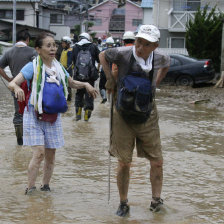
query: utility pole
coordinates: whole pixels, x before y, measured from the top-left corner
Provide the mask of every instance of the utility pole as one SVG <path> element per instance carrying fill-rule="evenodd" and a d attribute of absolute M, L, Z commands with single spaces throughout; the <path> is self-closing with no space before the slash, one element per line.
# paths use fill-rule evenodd
<path fill-rule="evenodd" d="M 39 28 L 39 5 L 36 1 L 35 5 L 35 9 L 36 23 L 36 27 Z"/>
<path fill-rule="evenodd" d="M 222 21 L 222 34 L 221 49 L 221 61 L 220 72 L 221 74 L 223 70 L 224 72 L 224 18 Z"/>
<path fill-rule="evenodd" d="M 80 35 L 82 32 L 86 32 L 85 31 L 83 27 L 83 17 L 82 12 L 84 5 L 83 7 L 84 3 L 82 2 L 81 1 L 79 14 L 80 24 Z"/>
<path fill-rule="evenodd" d="M 220 78 L 216 84 L 215 87 L 224 87 L 224 19 L 222 19 L 222 34 L 221 49 L 221 59 L 220 72 L 221 76 L 220 74 Z"/>
<path fill-rule="evenodd" d="M 84 32 L 88 32 L 88 0 L 84 0 L 84 1 L 81 6 L 83 7 L 80 7 L 80 31 L 81 33 Z M 81 11 L 84 7 L 85 11 L 85 15 L 84 12 L 82 15 L 82 11 Z"/>
<path fill-rule="evenodd" d="M 13 27 L 12 34 L 12 38 L 13 46 L 16 42 L 16 0 L 13 0 Z"/>
<path fill-rule="evenodd" d="M 87 18 L 85 26 L 85 32 L 88 32 L 88 8 L 89 4 L 88 6 L 88 0 L 86 0 L 86 16 Z"/>

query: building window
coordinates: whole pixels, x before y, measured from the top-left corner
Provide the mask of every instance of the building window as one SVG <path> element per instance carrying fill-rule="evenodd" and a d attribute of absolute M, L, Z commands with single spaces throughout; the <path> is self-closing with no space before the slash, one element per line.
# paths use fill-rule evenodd
<path fill-rule="evenodd" d="M 170 44 L 171 48 L 185 48 L 185 38 L 177 37 L 172 37 L 170 40 Z"/>
<path fill-rule="evenodd" d="M 92 20 L 94 21 L 94 26 L 101 26 L 102 24 L 102 19 L 96 19 Z"/>
<path fill-rule="evenodd" d="M 1 8 L 0 13 L 0 19 L 13 19 L 13 10 L 7 10 L 9 9 L 5 10 L 2 10 Z M 24 20 L 24 10 L 16 10 L 16 20 Z"/>
<path fill-rule="evenodd" d="M 112 15 L 111 19 L 110 20 L 109 27 L 109 31 L 112 32 L 124 32 L 125 26 L 125 17 L 122 15 Z"/>
<path fill-rule="evenodd" d="M 94 15 L 89 15 L 89 19 L 90 21 L 94 21 Z"/>
<path fill-rule="evenodd" d="M 24 20 L 24 10 L 17 10 L 16 13 L 16 19 L 19 20 Z"/>
<path fill-rule="evenodd" d="M 63 22 L 63 15 L 61 14 L 50 14 L 50 23 L 53 24 L 62 24 Z"/>
<path fill-rule="evenodd" d="M 11 10 L 6 10 L 5 13 L 5 19 L 13 19 L 13 11 Z"/>
<path fill-rule="evenodd" d="M 173 7 L 174 11 L 197 11 L 198 9 L 201 5 L 201 1 L 199 0 L 173 0 Z"/>
<path fill-rule="evenodd" d="M 132 22 L 132 26 L 138 26 L 142 24 L 142 19 L 133 19 Z"/>

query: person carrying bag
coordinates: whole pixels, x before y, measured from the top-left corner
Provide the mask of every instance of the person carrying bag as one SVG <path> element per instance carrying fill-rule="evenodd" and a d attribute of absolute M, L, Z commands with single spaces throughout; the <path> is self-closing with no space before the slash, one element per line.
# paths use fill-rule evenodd
<path fill-rule="evenodd" d="M 43 177 L 42 182 L 41 191 L 50 191 L 49 185 L 53 172 L 55 160 L 55 156 L 56 148 L 61 148 L 64 144 L 61 114 L 67 111 L 67 103 L 66 101 L 68 94 L 67 86 L 78 89 L 83 88 L 94 98 L 96 97 L 98 93 L 96 89 L 86 82 L 81 82 L 73 80 L 69 75 L 64 68 L 55 58 L 57 48 L 53 37 L 50 33 L 43 32 L 36 38 L 35 47 L 38 55 L 35 59 L 24 66 L 20 72 L 9 84 L 9 89 L 14 92 L 18 101 L 23 102 L 24 100 L 25 108 L 23 114 L 23 145 L 30 146 L 33 150 L 33 155 L 28 168 L 28 185 L 25 191 L 25 194 L 31 194 L 37 190 L 35 184 L 41 162 L 44 160 Z M 25 80 L 27 84 L 26 92 L 21 85 Z"/>
<path fill-rule="evenodd" d="M 163 54 L 156 49 L 159 45 L 160 31 L 153 25 L 141 25 L 136 36 L 134 46 L 114 48 L 108 49 L 100 53 L 100 62 L 106 75 L 107 80 L 106 87 L 108 92 L 114 93 L 114 106 L 111 124 L 111 141 L 109 154 L 117 158 L 118 162 L 117 177 L 117 184 L 120 198 L 120 202 L 116 214 L 119 216 L 124 217 L 129 214 L 130 208 L 128 201 L 128 192 L 130 175 L 130 171 L 134 148 L 136 148 L 138 157 L 146 158 L 150 163 L 151 169 L 150 174 L 150 178 L 152 189 L 152 199 L 150 205 L 150 210 L 157 213 L 163 206 L 163 201 L 161 197 L 163 176 L 163 159 L 161 145 L 158 114 L 154 97 L 155 93 L 155 89 L 166 74 L 169 68 L 170 60 L 169 56 Z M 111 63 L 117 64 L 118 70 L 117 75 L 114 79 L 113 73 L 110 67 Z"/>

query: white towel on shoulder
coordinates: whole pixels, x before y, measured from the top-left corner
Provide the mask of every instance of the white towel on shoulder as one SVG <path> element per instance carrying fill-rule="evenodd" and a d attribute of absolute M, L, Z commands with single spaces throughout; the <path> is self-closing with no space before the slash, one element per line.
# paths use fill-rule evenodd
<path fill-rule="evenodd" d="M 142 58 L 137 56 L 136 54 L 136 50 L 134 45 L 133 48 L 133 55 L 136 60 L 137 63 L 141 66 L 142 70 L 148 73 L 148 72 L 152 70 L 152 63 L 153 57 L 153 53 L 150 54 L 146 61 Z"/>

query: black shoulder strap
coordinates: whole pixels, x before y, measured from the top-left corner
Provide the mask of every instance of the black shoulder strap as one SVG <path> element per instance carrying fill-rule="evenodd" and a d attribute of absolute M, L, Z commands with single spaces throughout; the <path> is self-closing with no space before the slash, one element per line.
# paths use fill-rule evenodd
<path fill-rule="evenodd" d="M 82 50 L 86 51 L 90 51 L 91 54 L 90 48 L 91 49 L 92 48 L 92 44 L 91 44 L 84 49 Z"/>

